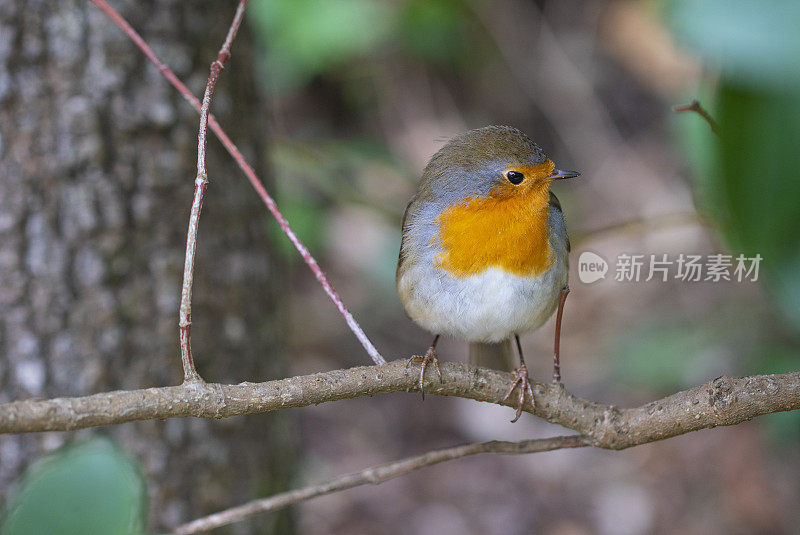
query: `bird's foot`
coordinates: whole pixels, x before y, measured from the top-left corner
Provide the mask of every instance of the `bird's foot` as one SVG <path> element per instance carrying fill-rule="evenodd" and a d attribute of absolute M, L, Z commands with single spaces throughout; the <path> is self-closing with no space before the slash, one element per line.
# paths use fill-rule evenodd
<path fill-rule="evenodd" d="M 535 402 L 527 368 L 523 361 L 520 366 L 515 372 L 515 379 L 511 387 L 503 399 L 503 401 L 507 401 L 517 386 L 519 386 L 519 399 L 515 417 L 510 423 L 515 423 L 519 419 L 522 413 L 525 400 L 525 392 L 527 391 L 530 397 L 532 406 Z"/>
<path fill-rule="evenodd" d="M 419 385 L 423 400 L 424 400 L 424 375 L 428 364 L 431 363 L 435 369 L 439 377 L 440 381 L 442 381 L 442 375 L 439 366 L 439 361 L 434 347 L 430 347 L 424 356 L 415 355 L 408 359 L 406 366 L 407 369 L 412 362 L 421 362 L 421 367 L 419 379 Z"/>

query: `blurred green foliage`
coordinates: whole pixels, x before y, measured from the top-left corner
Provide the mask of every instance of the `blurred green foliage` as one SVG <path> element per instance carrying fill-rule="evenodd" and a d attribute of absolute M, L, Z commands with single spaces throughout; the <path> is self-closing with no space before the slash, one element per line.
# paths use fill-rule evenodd
<path fill-rule="evenodd" d="M 754 89 L 774 89 L 782 87 L 795 92 L 800 84 L 800 35 L 800 2 L 792 0 L 671 0 L 666 2 L 668 20 L 673 31 L 680 42 L 702 57 L 709 66 L 721 69 L 726 78 L 750 85 Z"/>
<path fill-rule="evenodd" d="M 407 55 L 431 63 L 454 64 L 464 60 L 463 52 L 467 45 L 467 14 L 463 3 L 457 0 L 412 0 L 407 2 L 398 17 L 397 35 Z"/>
<path fill-rule="evenodd" d="M 2 521 L 0 532 L 6 535 L 38 535 L 47 534 L 70 535 L 131 535 L 144 533 L 147 504 L 145 483 L 134 461 L 107 440 L 94 440 L 64 448 L 31 466 L 23 478 L 17 495 L 10 500 L 8 510 Z"/>
<path fill-rule="evenodd" d="M 390 2 L 371 0 L 257 0 L 251 3 L 249 19 L 264 46 L 270 88 L 280 93 L 291 91 L 318 75 L 340 72 L 347 63 L 369 58 L 373 61 L 383 55 L 398 51 L 405 57 L 428 63 L 453 65 L 458 63 L 466 65 L 468 57 L 463 51 L 469 45 L 467 27 L 471 14 L 468 4 L 462 0 L 413 0 Z"/>
<path fill-rule="evenodd" d="M 394 280 L 400 233 L 399 225 L 406 202 L 398 202 L 398 198 L 405 200 L 407 183 L 411 178 L 411 172 L 403 168 L 389 152 L 386 146 L 372 139 L 358 138 L 340 140 L 319 138 L 313 145 L 275 137 L 271 146 L 270 162 L 278 177 L 275 187 L 276 199 L 300 239 L 314 255 L 323 255 L 330 236 L 332 219 L 346 207 L 352 210 L 364 210 L 373 216 L 372 225 L 379 227 L 380 243 L 373 242 L 358 262 L 360 273 L 367 276 L 362 280 L 369 293 L 382 302 L 387 299 L 397 299 Z M 288 263 L 298 263 L 302 261 L 277 225 L 271 225 L 278 251 Z"/>
<path fill-rule="evenodd" d="M 798 175 L 800 168 L 800 92 L 771 92 L 754 89 L 726 80 L 719 87 L 717 111 L 720 122 L 723 126 L 718 147 L 718 179 L 720 196 L 728 210 L 729 217 L 725 227 L 731 243 L 740 250 L 751 255 L 758 253 L 764 257 L 764 269 L 774 288 L 773 294 L 796 327 L 800 327 L 800 182 Z"/>
<path fill-rule="evenodd" d="M 797 370 L 797 349 L 774 339 L 766 341 L 763 346 L 759 348 L 758 359 L 753 361 L 758 363 L 749 373 L 757 373 L 766 368 L 772 373 L 787 373 Z M 800 439 L 800 411 L 796 410 L 765 415 L 761 417 L 773 437 L 784 444 L 795 443 Z"/>
<path fill-rule="evenodd" d="M 615 377 L 619 377 L 632 385 L 647 385 L 648 390 L 654 389 L 659 395 L 667 395 L 690 384 L 705 380 L 719 368 L 719 362 L 709 362 L 719 350 L 719 340 L 729 333 L 720 331 L 720 324 L 712 324 L 708 322 L 697 324 L 688 324 L 684 321 L 671 321 L 665 318 L 660 318 L 658 323 L 643 324 L 637 326 L 623 337 L 614 338 L 614 344 L 609 353 L 615 356 L 610 373 Z"/>
<path fill-rule="evenodd" d="M 276 182 L 275 190 L 278 203 L 298 236 L 313 254 L 320 254 L 326 229 L 324 222 L 329 218 L 331 210 L 347 205 L 368 207 L 393 225 L 399 224 L 404 206 L 397 203 L 391 187 L 386 186 L 387 182 L 397 183 L 404 180 L 405 176 L 385 146 L 372 140 L 355 138 L 342 140 L 320 139 L 311 144 L 298 143 L 288 139 L 274 138 L 269 155 L 271 164 L 279 178 Z M 275 225 L 274 229 L 276 242 L 281 244 L 279 250 L 289 262 L 301 262 L 292 244 L 283 237 L 282 231 Z M 375 175 L 383 177 L 382 181 L 375 181 Z"/>
<path fill-rule="evenodd" d="M 338 0 L 334 2 L 327 0 L 262 0 L 252 3 L 250 10 L 257 32 L 264 36 L 267 46 L 267 60 L 276 88 L 291 88 L 312 76 L 364 53 L 385 39 L 390 29 L 392 13 L 389 4 L 367 0 Z"/>
<path fill-rule="evenodd" d="M 647 394 L 665 395 L 723 374 L 742 375 L 765 373 L 787 373 L 797 369 L 797 349 L 776 334 L 776 330 L 769 324 L 754 322 L 753 318 L 767 311 L 729 307 L 717 307 L 713 316 L 700 318 L 674 317 L 660 317 L 633 326 L 621 336 L 612 338 L 607 353 L 614 356 L 609 373 L 614 380 L 627 383 L 632 390 L 643 387 Z M 766 415 L 760 419 L 776 442 L 793 446 L 800 437 L 800 410 Z"/>
<path fill-rule="evenodd" d="M 795 0 L 674 0 L 666 4 L 668 20 L 680 43 L 701 58 L 709 69 L 719 74 L 712 102 L 706 101 L 720 126 L 720 136 L 716 139 L 708 128 L 703 135 L 692 134 L 688 144 L 698 181 L 699 197 L 707 214 L 718 222 L 732 250 L 750 255 L 761 254 L 762 268 L 774 298 L 796 331 L 800 329 L 800 184 L 797 174 L 800 163 L 800 3 Z M 698 118 L 684 117 L 684 121 L 702 121 Z"/>

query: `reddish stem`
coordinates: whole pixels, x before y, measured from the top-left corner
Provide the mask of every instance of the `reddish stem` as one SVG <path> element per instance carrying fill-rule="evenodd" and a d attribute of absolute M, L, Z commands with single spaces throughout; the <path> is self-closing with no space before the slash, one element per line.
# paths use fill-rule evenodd
<path fill-rule="evenodd" d="M 569 286 L 566 286 L 560 291 L 557 313 L 555 328 L 554 347 L 554 357 L 553 380 L 554 383 L 561 383 L 560 353 L 560 347 L 561 329 L 563 313 L 565 302 L 570 291 Z"/>
<path fill-rule="evenodd" d="M 708 112 L 703 108 L 699 101 L 695 99 L 691 103 L 684 105 L 677 105 L 672 108 L 674 112 L 694 112 L 700 115 L 709 125 L 714 134 L 719 135 L 718 125 Z"/>
<path fill-rule="evenodd" d="M 252 186 L 315 276 L 346 321 L 348 326 L 376 364 L 382 364 L 386 362 L 368 338 L 346 307 L 311 254 L 298 238 L 266 189 L 252 168 L 246 161 L 236 146 L 225 133 L 212 115 L 208 116 L 208 123 L 212 130 L 249 180 Z M 198 112 L 202 109 L 200 102 L 177 77 L 154 53 L 146 43 L 127 22 L 104 0 L 90 0 L 96 5 L 126 34 L 159 70 L 164 77 L 180 92 Z"/>

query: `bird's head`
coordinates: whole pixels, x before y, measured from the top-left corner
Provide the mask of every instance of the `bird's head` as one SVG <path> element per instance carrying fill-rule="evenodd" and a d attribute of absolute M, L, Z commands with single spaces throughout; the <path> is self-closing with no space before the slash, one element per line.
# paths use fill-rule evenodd
<path fill-rule="evenodd" d="M 518 129 L 507 126 L 489 126 L 465 132 L 453 138 L 432 157 L 423 176 L 423 181 L 430 189 L 431 195 L 448 204 L 452 204 L 476 197 L 511 198 L 522 196 L 530 196 L 547 198 L 550 184 L 555 180 L 577 177 L 580 172 L 559 170 L 537 144 Z"/>

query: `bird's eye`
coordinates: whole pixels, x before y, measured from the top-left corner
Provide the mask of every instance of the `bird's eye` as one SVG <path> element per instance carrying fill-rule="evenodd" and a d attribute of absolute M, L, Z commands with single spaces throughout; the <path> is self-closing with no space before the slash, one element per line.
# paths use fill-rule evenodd
<path fill-rule="evenodd" d="M 524 174 L 518 171 L 511 170 L 506 173 L 507 178 L 512 184 L 517 185 L 521 183 L 524 179 Z"/>

